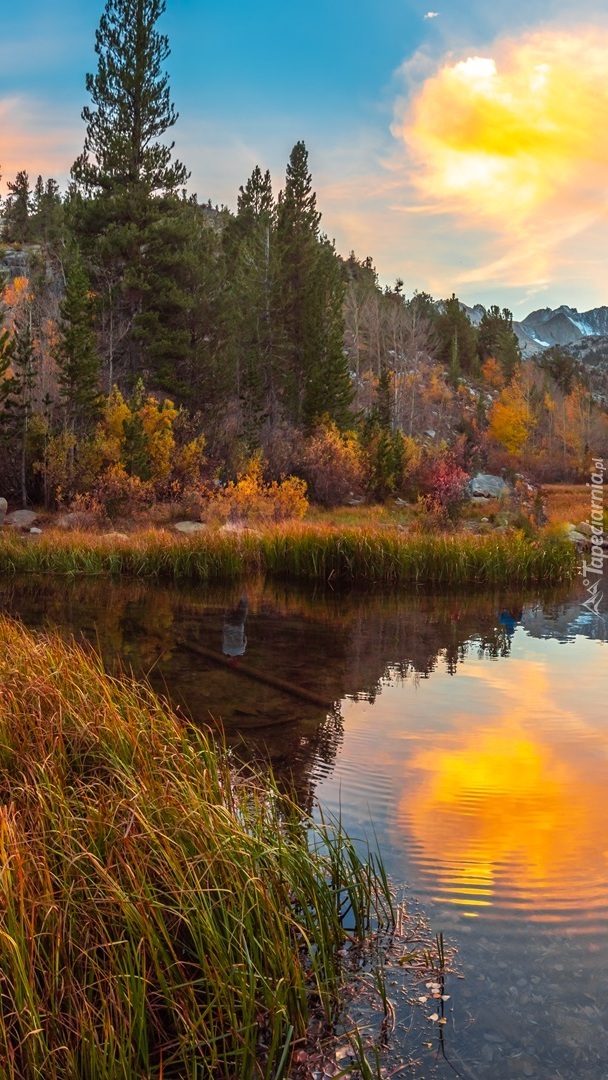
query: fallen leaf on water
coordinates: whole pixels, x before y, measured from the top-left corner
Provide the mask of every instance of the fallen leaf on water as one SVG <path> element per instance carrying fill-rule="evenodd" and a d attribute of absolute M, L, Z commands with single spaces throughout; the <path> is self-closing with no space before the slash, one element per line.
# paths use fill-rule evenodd
<path fill-rule="evenodd" d="M 427 996 L 422 996 L 418 997 L 418 1002 L 422 1004 L 426 1003 L 427 999 L 428 1000 Z"/>
<path fill-rule="evenodd" d="M 447 1019 L 445 1018 L 440 1018 L 438 1021 L 439 1024 L 447 1024 Z"/>
<path fill-rule="evenodd" d="M 446 1001 L 450 999 L 450 995 L 444 995 L 446 994 L 442 995 L 441 996 L 441 1000 Z"/>
<path fill-rule="evenodd" d="M 437 1013 L 434 1013 L 427 1018 L 427 1019 L 431 1021 L 436 1022 L 440 1019 Z"/>

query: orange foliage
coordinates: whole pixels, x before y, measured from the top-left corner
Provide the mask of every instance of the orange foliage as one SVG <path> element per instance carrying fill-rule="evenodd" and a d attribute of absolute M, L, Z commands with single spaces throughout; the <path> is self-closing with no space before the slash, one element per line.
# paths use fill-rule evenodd
<path fill-rule="evenodd" d="M 489 414 L 489 436 L 505 448 L 511 454 L 519 454 L 523 449 L 536 422 L 530 409 L 522 383 L 520 379 L 514 379 L 501 393 L 499 398 L 493 405 Z"/>

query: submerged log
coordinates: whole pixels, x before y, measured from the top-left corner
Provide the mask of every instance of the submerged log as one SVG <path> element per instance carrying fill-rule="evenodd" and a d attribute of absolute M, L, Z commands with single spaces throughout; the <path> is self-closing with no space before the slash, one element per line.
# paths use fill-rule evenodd
<path fill-rule="evenodd" d="M 335 702 L 329 701 L 313 691 L 308 690 L 292 682 L 267 673 L 243 663 L 239 660 L 235 663 L 234 659 L 227 657 L 216 651 L 189 641 L 179 639 L 175 642 L 179 647 L 183 648 L 232 671 L 315 705 L 328 712 L 332 710 Z"/>

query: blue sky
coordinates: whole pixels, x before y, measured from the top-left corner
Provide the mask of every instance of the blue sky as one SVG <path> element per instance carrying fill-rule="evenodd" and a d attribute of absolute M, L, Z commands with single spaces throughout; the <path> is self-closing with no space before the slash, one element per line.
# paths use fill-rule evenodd
<path fill-rule="evenodd" d="M 608 236 L 602 156 L 592 144 L 608 111 L 602 76 L 608 68 L 608 33 L 601 3 L 581 0 L 574 14 L 563 0 L 513 0 L 507 5 L 449 0 L 431 6 L 411 0 L 312 0 L 306 5 L 236 0 L 213 4 L 199 0 L 169 0 L 161 28 L 169 35 L 172 52 L 167 64 L 179 121 L 173 132 L 178 154 L 192 172 L 191 187 L 202 197 L 234 207 L 237 192 L 255 164 L 270 168 L 278 188 L 290 148 L 300 137 L 306 140 L 324 226 L 341 251 L 373 256 L 383 281 L 403 276 L 407 292 L 424 288 L 441 297 L 454 291 L 466 301 L 507 304 L 520 317 L 533 307 L 569 303 L 584 308 L 608 301 L 608 278 L 602 258 Z M 0 45 L 0 167 L 5 181 L 20 168 L 64 180 L 83 140 L 84 73 L 95 68 L 94 33 L 104 4 L 72 0 L 34 1 L 3 11 Z M 573 137 L 571 119 L 555 88 L 572 81 L 585 135 Z M 493 118 L 516 148 L 493 145 Z M 547 127 L 558 132 L 550 147 L 543 144 Z M 589 66 L 585 60 L 591 40 L 597 53 Z M 519 120 L 534 115 L 533 128 Z"/>

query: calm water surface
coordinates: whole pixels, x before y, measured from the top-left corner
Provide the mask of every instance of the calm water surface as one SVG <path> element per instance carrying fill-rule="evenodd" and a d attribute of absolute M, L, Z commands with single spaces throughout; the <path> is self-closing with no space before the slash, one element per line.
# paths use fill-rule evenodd
<path fill-rule="evenodd" d="M 424 1078 L 439 1076 L 597 1080 L 608 1080 L 608 658 L 607 621 L 583 613 L 578 593 L 526 596 L 514 594 L 468 597 L 315 595 L 249 582 L 244 590 L 166 589 L 133 583 L 0 580 L 0 606 L 32 626 L 53 625 L 86 638 L 100 648 L 107 663 L 144 673 L 198 723 L 223 721 L 228 740 L 245 760 L 271 761 L 279 774 L 292 777 L 304 805 L 315 799 L 340 814 L 350 832 L 371 835 L 371 821 L 391 877 L 407 883 L 411 898 L 457 951 L 458 974 L 448 976 L 444 1057 L 437 1058 L 436 1027 L 425 1019 L 425 1008 L 399 1010 L 399 1020 L 410 1028 L 406 1044 L 418 1062 L 409 1075 Z M 295 696 L 297 687 L 327 701 L 328 707 Z M 263 681 L 270 674 L 293 686 L 280 689 Z"/>

